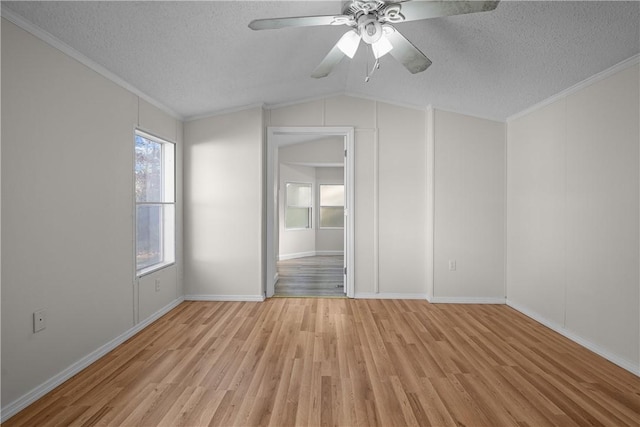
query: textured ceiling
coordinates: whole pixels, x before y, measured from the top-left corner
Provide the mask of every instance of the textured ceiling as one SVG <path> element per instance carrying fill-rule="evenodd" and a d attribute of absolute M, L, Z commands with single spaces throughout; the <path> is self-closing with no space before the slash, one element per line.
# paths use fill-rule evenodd
<path fill-rule="evenodd" d="M 432 106 L 502 120 L 611 66 L 640 52 L 640 2 L 502 1 L 496 11 L 397 24 L 397 28 L 434 62 L 425 72 L 411 75 L 388 55 L 381 59 L 381 67 L 368 83 L 364 83 L 368 58 L 367 51 L 361 47 L 353 60 L 344 59 L 329 77 L 318 80 L 308 77 L 347 27 L 309 27 L 255 32 L 246 27 L 252 19 L 290 16 L 336 14 L 341 10 L 340 2 L 309 1 L 117 2 L 1 2 L 13 13 L 49 33 L 170 109 L 187 118 L 258 103 L 276 104 L 340 93 L 352 94 L 416 106 Z"/>

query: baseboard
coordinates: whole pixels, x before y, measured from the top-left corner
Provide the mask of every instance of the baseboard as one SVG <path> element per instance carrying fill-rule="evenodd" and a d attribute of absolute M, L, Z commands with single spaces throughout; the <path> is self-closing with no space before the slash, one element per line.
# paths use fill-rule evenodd
<path fill-rule="evenodd" d="M 180 297 L 154 313 L 144 320 L 110 341 L 82 358 L 51 378 L 14 401 L 1 408 L 0 423 L 4 422 L 42 397 L 60 385 L 92 364 L 124 342 L 135 335 L 156 320 L 180 304 L 184 299 Z"/>
<path fill-rule="evenodd" d="M 554 322 L 549 321 L 542 316 L 508 299 L 505 304 L 541 324 L 582 346 L 599 355 L 620 367 L 640 377 L 640 367 L 632 362 L 621 358 L 617 356 L 597 345 L 579 336 L 567 329 L 563 326 Z"/>
<path fill-rule="evenodd" d="M 300 258 L 313 256 L 317 255 L 315 251 L 307 251 L 309 252 L 304 252 L 288 254 L 284 254 L 278 255 L 278 260 L 287 260 Z"/>
<path fill-rule="evenodd" d="M 356 292 L 354 296 L 355 299 L 401 299 L 426 300 L 426 294 L 404 293 L 366 293 Z"/>
<path fill-rule="evenodd" d="M 265 300 L 265 297 L 262 295 L 187 295 L 183 298 L 187 301 L 238 301 L 257 302 L 261 302 Z"/>
<path fill-rule="evenodd" d="M 325 250 L 323 251 L 312 251 L 296 253 L 278 255 L 278 260 L 287 260 L 307 257 L 316 256 L 331 256 L 344 255 L 344 250 Z"/>
<path fill-rule="evenodd" d="M 506 303 L 505 298 L 493 297 L 442 297 L 434 296 L 429 298 L 429 302 L 436 304 L 489 304 L 502 305 Z"/>

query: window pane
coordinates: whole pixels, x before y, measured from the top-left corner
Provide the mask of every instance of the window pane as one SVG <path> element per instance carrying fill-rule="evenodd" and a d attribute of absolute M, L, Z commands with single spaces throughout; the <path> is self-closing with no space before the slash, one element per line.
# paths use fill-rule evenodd
<path fill-rule="evenodd" d="M 175 262 L 175 205 L 171 204 L 163 205 L 163 229 L 162 233 L 164 241 L 163 246 L 163 256 L 162 263 L 171 263 Z"/>
<path fill-rule="evenodd" d="M 344 206 L 344 185 L 320 185 L 320 206 Z"/>
<path fill-rule="evenodd" d="M 285 228 L 290 229 L 304 229 L 311 228 L 310 218 L 311 216 L 310 214 L 311 208 L 287 207 L 285 215 Z"/>
<path fill-rule="evenodd" d="M 162 151 L 162 144 L 145 138 L 139 135 L 135 135 L 135 189 L 137 202 L 157 202 L 162 201 L 163 191 Z"/>
<path fill-rule="evenodd" d="M 311 184 L 290 183 L 286 183 L 286 194 L 287 206 L 311 207 Z"/>
<path fill-rule="evenodd" d="M 163 182 L 162 187 L 164 192 L 162 202 L 175 202 L 175 145 L 171 143 L 166 143 L 162 144 L 163 154 Z"/>
<path fill-rule="evenodd" d="M 175 145 L 140 132 L 136 131 L 135 136 L 135 184 L 136 206 L 136 264 L 138 272 L 146 272 L 155 267 L 159 267 L 175 262 Z"/>
<path fill-rule="evenodd" d="M 344 227 L 344 212 L 343 207 L 320 207 L 320 227 L 331 227 L 340 228 Z"/>
<path fill-rule="evenodd" d="M 163 235 L 162 237 L 163 212 L 162 205 L 141 205 L 137 206 L 136 226 L 136 264 L 138 270 L 143 269 L 152 265 L 162 262 L 162 246 Z"/>

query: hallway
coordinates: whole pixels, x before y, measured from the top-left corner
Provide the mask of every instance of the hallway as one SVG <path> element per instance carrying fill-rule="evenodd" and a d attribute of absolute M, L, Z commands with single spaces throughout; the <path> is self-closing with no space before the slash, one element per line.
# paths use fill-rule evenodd
<path fill-rule="evenodd" d="M 278 280 L 275 286 L 275 296 L 311 296 L 334 297 L 345 297 L 343 282 L 343 256 L 313 256 L 280 261 L 277 262 Z"/>

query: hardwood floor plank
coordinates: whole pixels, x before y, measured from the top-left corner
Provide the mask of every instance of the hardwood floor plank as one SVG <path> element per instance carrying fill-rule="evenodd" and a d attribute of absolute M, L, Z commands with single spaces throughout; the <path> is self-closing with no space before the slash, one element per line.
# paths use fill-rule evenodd
<path fill-rule="evenodd" d="M 640 426 L 640 379 L 506 306 L 432 305 L 424 301 L 409 301 L 285 298 L 260 302 L 185 302 L 91 366 L 3 424 L 7 426 L 208 426 L 321 426 L 445 426 L 452 425 L 481 426 Z"/>

